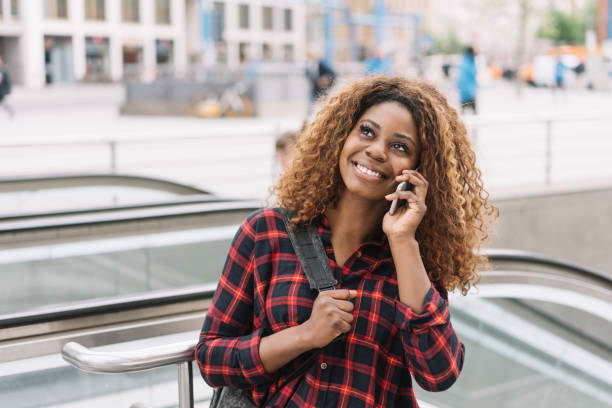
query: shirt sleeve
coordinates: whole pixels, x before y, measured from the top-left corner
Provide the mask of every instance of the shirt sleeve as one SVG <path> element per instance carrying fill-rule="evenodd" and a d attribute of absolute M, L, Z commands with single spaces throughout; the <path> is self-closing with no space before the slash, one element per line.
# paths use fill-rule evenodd
<path fill-rule="evenodd" d="M 428 391 L 442 391 L 448 389 L 456 380 L 461 372 L 464 356 L 464 346 L 458 338 L 452 326 L 447 302 L 438 291 L 432 285 L 425 298 L 422 312 L 418 314 L 398 299 L 396 301 L 396 323 L 400 329 L 404 349 L 413 377 L 422 388 Z"/>
<path fill-rule="evenodd" d="M 254 261 L 253 256 L 256 232 L 255 230 L 256 216 L 252 214 L 239 228 L 230 247 L 226 263 L 211 305 L 207 312 L 198 343 L 195 350 L 195 358 L 203 378 L 210 385 L 214 387 L 230 385 L 239 388 L 248 388 L 256 384 L 261 384 L 272 381 L 272 377 L 266 373 L 259 355 L 259 346 L 263 333 L 263 329 L 253 329 L 254 275 Z"/>

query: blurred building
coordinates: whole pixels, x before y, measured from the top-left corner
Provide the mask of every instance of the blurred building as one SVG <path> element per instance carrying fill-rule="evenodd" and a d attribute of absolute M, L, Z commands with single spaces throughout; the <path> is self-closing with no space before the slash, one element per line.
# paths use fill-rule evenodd
<path fill-rule="evenodd" d="M 217 65 L 235 70 L 248 61 L 258 61 L 268 63 L 292 63 L 303 59 L 305 54 L 305 41 L 304 37 L 306 17 L 306 5 L 305 1 L 285 0 L 226 0 L 222 1 L 202 0 L 187 0 L 187 50 L 190 62 L 196 66 L 201 65 L 208 66 Z"/>
<path fill-rule="evenodd" d="M 612 38 L 612 17 L 611 19 L 612 13 L 611 0 L 598 0 L 598 9 L 599 11 L 597 17 L 597 38 L 598 42 L 609 40 Z"/>
<path fill-rule="evenodd" d="M 128 75 L 150 77 L 164 73 L 181 73 L 185 71 L 187 62 L 186 56 L 185 1 L 156 0 L 0 0 L 0 54 L 4 57 L 16 83 L 34 87 L 57 83 L 80 81 L 116 81 Z"/>
<path fill-rule="evenodd" d="M 337 0 L 333 1 L 309 0 L 307 35 L 308 48 L 319 54 L 331 63 L 345 63 L 364 60 L 373 54 L 378 53 L 393 60 L 395 67 L 403 67 L 410 64 L 422 54 L 429 44 L 423 30 L 425 21 L 431 18 L 435 1 L 421 0 Z"/>

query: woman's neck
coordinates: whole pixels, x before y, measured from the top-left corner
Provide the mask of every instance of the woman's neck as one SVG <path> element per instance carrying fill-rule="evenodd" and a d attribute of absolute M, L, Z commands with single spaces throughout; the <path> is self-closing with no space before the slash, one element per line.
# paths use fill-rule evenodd
<path fill-rule="evenodd" d="M 379 204 L 371 201 L 350 199 L 345 196 L 340 198 L 338 205 L 334 208 L 328 210 L 326 214 L 332 229 L 332 235 L 334 238 L 348 241 L 360 244 L 377 239 L 382 232 L 382 219 L 386 211 L 388 204 L 384 201 Z"/>

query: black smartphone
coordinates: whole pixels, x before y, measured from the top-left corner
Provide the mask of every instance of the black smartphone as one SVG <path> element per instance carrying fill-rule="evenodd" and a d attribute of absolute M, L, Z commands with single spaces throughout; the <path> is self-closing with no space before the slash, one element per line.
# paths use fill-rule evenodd
<path fill-rule="evenodd" d="M 409 190 L 414 186 L 406 181 L 403 182 L 399 183 L 399 184 L 396 189 L 396 192 L 405 191 Z M 394 199 L 391 204 L 389 211 L 389 215 L 394 215 L 397 209 L 399 204 L 399 200 L 398 199 Z M 419 166 L 414 170 L 418 172 L 420 170 L 420 166 Z"/>

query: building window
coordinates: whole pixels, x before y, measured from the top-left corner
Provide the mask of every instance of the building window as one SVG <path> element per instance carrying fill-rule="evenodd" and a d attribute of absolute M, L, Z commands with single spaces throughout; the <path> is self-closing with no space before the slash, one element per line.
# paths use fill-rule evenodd
<path fill-rule="evenodd" d="M 96 20 L 101 21 L 105 20 L 105 0 L 86 0 L 85 9 L 85 16 L 86 20 Z"/>
<path fill-rule="evenodd" d="M 173 40 L 165 39 L 156 39 L 156 54 L 157 76 L 170 76 L 173 74 L 174 52 L 174 45 Z"/>
<path fill-rule="evenodd" d="M 244 29 L 248 29 L 249 27 L 249 5 L 244 4 L 240 4 L 239 7 L 239 28 Z"/>
<path fill-rule="evenodd" d="M 240 42 L 239 45 L 239 62 L 241 63 L 245 63 L 249 58 L 249 49 L 250 47 L 248 43 Z"/>
<path fill-rule="evenodd" d="M 85 40 L 86 62 L 86 72 L 84 78 L 85 80 L 95 82 L 105 82 L 110 80 L 110 53 L 109 38 L 96 36 L 94 37 L 86 37 Z"/>
<path fill-rule="evenodd" d="M 19 1 L 17 0 L 11 0 L 10 3 L 11 12 L 11 16 L 14 20 L 18 20 L 19 18 Z"/>
<path fill-rule="evenodd" d="M 68 19 L 67 0 L 46 0 L 44 4 L 44 10 L 46 18 L 55 19 Z"/>
<path fill-rule="evenodd" d="M 262 12 L 262 26 L 264 30 L 272 30 L 273 28 L 273 11 L 272 7 L 263 7 Z"/>
<path fill-rule="evenodd" d="M 291 31 L 292 29 L 292 10 L 290 9 L 284 9 L 284 27 L 285 31 Z"/>
<path fill-rule="evenodd" d="M 294 46 L 291 44 L 285 44 L 283 47 L 283 60 L 286 62 L 293 62 L 294 60 Z"/>
<path fill-rule="evenodd" d="M 136 45 L 125 45 L 122 47 L 123 61 L 123 74 L 124 78 L 138 79 L 142 73 L 143 69 L 143 47 Z"/>
<path fill-rule="evenodd" d="M 139 0 L 122 0 L 122 21 L 125 22 L 137 23 L 140 22 Z"/>
<path fill-rule="evenodd" d="M 218 64 L 226 64 L 228 59 L 228 48 L 226 43 L 224 42 L 218 42 L 215 47 L 216 51 L 216 60 Z"/>
<path fill-rule="evenodd" d="M 270 44 L 264 43 L 262 46 L 262 60 L 265 61 L 272 61 L 273 59 L 273 53 L 272 48 Z"/>
<path fill-rule="evenodd" d="M 2 19 L 3 21 L 3 4 L 0 0 L 0 23 L 1 21 Z"/>
<path fill-rule="evenodd" d="M 72 41 L 71 37 L 57 36 L 44 36 L 44 43 L 45 81 L 47 84 L 67 82 L 74 82 Z"/>
<path fill-rule="evenodd" d="M 225 3 L 216 2 L 213 4 L 213 8 L 211 22 L 212 29 L 211 32 L 212 38 L 215 43 L 222 42 L 225 25 Z"/>
<path fill-rule="evenodd" d="M 171 22 L 170 0 L 156 0 L 155 4 L 155 8 L 156 24 L 170 24 Z"/>

